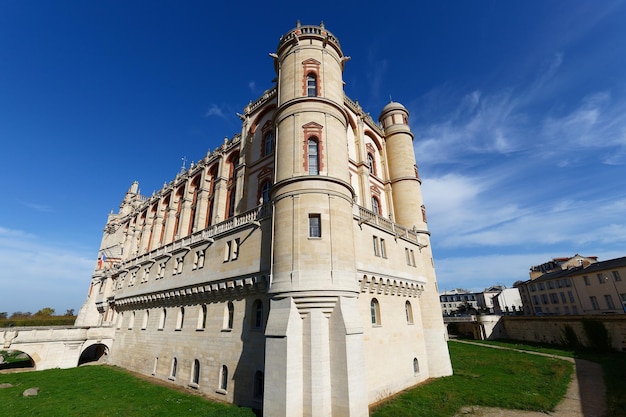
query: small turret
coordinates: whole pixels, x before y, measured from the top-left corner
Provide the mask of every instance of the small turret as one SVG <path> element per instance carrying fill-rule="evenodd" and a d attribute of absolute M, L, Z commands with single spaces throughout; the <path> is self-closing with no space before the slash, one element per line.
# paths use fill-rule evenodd
<path fill-rule="evenodd" d="M 379 121 L 382 125 L 385 133 L 389 172 L 392 188 L 395 217 L 395 221 L 404 227 L 422 230 L 427 230 L 425 211 L 421 191 L 421 182 L 418 175 L 413 146 L 413 135 L 408 122 L 409 112 L 402 104 L 392 101 L 384 107 L 379 117 Z"/>

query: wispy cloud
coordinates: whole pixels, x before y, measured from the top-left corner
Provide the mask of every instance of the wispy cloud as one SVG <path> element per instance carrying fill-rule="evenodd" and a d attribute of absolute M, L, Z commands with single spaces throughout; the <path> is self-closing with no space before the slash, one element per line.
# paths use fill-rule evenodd
<path fill-rule="evenodd" d="M 18 200 L 19 203 L 24 206 L 39 212 L 52 212 L 54 211 L 52 207 L 47 205 L 40 204 L 29 202 Z"/>
<path fill-rule="evenodd" d="M 227 120 L 227 116 L 225 115 L 224 110 L 217 105 L 215 104 L 211 104 L 205 113 L 205 117 L 210 117 L 214 116 Z"/>
<path fill-rule="evenodd" d="M 62 242 L 53 242 L 45 241 L 41 237 L 18 230 L 0 227 L 0 264 L 2 268 L 0 275 L 0 311 L 12 312 L 17 311 L 29 311 L 34 312 L 44 307 L 52 307 L 60 314 L 71 308 L 79 309 L 86 296 L 95 261 L 84 254 Z"/>

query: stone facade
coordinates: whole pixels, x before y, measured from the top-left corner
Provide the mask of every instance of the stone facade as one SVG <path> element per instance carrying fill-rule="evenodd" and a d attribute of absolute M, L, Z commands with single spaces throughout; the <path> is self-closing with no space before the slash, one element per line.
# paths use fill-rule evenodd
<path fill-rule="evenodd" d="M 438 294 L 425 211 L 406 109 L 399 103 L 390 103 L 382 110 L 378 124 L 343 92 L 342 74 L 347 60 L 337 39 L 322 26 L 297 26 L 281 38 L 273 57 L 278 83 L 244 109 L 241 131 L 178 175 L 152 196 L 142 196 L 135 182 L 126 193 L 118 213 L 109 215 L 88 297 L 77 318 L 77 326 L 112 326 L 116 332 L 109 356 L 113 364 L 198 390 L 210 397 L 262 410 L 265 416 L 367 416 L 369 405 L 421 381 L 452 374 Z"/>

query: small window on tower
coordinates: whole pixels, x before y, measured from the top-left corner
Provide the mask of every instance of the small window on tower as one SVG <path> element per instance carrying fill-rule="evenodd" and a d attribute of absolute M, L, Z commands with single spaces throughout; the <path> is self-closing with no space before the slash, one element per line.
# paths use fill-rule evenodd
<path fill-rule="evenodd" d="M 312 238 L 321 238 L 321 221 L 320 214 L 309 214 L 309 237 Z"/>
<path fill-rule="evenodd" d="M 307 76 L 307 96 L 312 97 L 318 96 L 317 95 L 317 78 L 315 74 L 310 72 Z"/>
<path fill-rule="evenodd" d="M 319 175 L 319 146 L 318 141 L 314 138 L 308 140 L 308 171 L 309 175 Z"/>

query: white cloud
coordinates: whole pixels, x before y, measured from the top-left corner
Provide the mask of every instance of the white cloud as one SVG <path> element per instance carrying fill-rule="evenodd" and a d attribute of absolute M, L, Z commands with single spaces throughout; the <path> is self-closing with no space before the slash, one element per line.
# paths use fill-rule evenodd
<path fill-rule="evenodd" d="M 17 230 L 0 227 L 0 264 L 2 268 L 0 275 L 0 311 L 12 312 L 17 311 L 26 311 L 35 312 L 44 307 L 53 307 L 59 315 L 72 307 L 77 312 L 85 298 L 96 261 L 61 242 L 48 242 L 37 236 Z"/>

